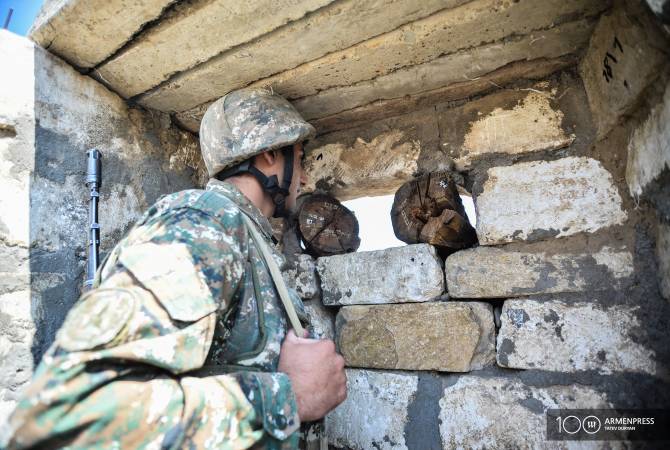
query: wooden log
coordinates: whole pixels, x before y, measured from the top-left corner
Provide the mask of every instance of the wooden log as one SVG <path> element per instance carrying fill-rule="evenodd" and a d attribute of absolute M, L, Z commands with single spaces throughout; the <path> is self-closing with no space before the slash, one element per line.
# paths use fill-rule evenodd
<path fill-rule="evenodd" d="M 321 194 L 315 194 L 304 200 L 298 214 L 298 232 L 307 252 L 315 257 L 342 254 L 356 251 L 360 244 L 358 221 L 352 211 L 347 208 L 333 197 Z"/>
<path fill-rule="evenodd" d="M 461 201 L 456 185 L 449 173 L 445 172 L 436 172 L 427 174 L 406 183 L 396 192 L 391 212 L 391 218 L 395 235 L 401 240 L 409 244 L 422 243 L 428 243 L 434 245 L 443 250 L 450 251 L 472 246 L 476 241 L 475 231 L 468 221 L 466 213 Z"/>

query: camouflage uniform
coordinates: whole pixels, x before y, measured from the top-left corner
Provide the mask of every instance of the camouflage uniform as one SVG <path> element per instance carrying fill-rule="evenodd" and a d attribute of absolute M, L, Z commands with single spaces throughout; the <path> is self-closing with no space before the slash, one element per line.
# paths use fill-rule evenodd
<path fill-rule="evenodd" d="M 12 434 L 8 448 L 206 448 L 246 448 L 254 445 L 269 448 L 297 448 L 299 424 L 296 401 L 287 374 L 276 372 L 281 344 L 287 329 L 286 317 L 267 268 L 242 220 L 242 213 L 250 217 L 268 241 L 272 238 L 268 220 L 234 185 L 212 179 L 205 190 L 188 190 L 166 196 L 152 206 L 113 250 L 98 273 L 97 288 L 83 296 L 69 314 L 54 343 L 38 367 L 32 383 L 10 419 Z M 293 290 L 290 295 L 301 319 L 306 319 L 302 303 Z M 284 257 L 274 252 L 280 266 Z"/>

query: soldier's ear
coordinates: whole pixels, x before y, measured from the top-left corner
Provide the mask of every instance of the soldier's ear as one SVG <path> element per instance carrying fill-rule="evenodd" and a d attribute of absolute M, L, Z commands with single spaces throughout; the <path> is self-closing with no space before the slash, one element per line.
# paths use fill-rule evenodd
<path fill-rule="evenodd" d="M 277 160 L 278 154 L 275 149 L 270 151 L 266 151 L 257 156 L 259 156 L 265 165 L 270 166 L 274 165 Z"/>

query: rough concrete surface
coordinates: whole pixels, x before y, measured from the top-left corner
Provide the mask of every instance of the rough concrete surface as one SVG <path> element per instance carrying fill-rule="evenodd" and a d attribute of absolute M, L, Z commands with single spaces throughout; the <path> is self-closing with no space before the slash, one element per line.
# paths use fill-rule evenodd
<path fill-rule="evenodd" d="M 335 340 L 335 311 L 331 308 L 325 307 L 318 298 L 304 301 L 305 310 L 309 316 L 311 325 L 316 336 L 320 339 L 328 339 Z"/>
<path fill-rule="evenodd" d="M 397 98 L 447 86 L 454 83 L 482 76 L 515 61 L 539 58 L 553 58 L 573 53 L 585 46 L 593 26 L 588 19 L 560 25 L 550 29 L 535 31 L 527 35 L 512 37 L 503 41 L 484 45 L 440 57 L 428 62 L 405 68 L 366 81 L 362 81 L 351 85 L 324 90 L 314 95 L 295 100 L 296 108 L 308 119 L 320 118 L 377 101 Z"/>
<path fill-rule="evenodd" d="M 652 197 L 649 191 L 660 191 L 665 200 L 658 202 L 655 206 L 665 215 L 666 220 L 670 220 L 670 189 L 667 185 L 663 186 L 662 174 L 670 172 L 670 76 L 665 86 L 664 91 L 659 97 L 658 103 L 652 108 L 647 117 L 633 132 L 628 143 L 628 156 L 626 170 L 626 179 L 631 196 L 635 198 Z"/>
<path fill-rule="evenodd" d="M 545 370 L 566 372 L 593 370 L 608 374 L 617 371 L 641 372 L 662 377 L 668 376 L 657 371 L 657 363 L 653 351 L 639 344 L 631 338 L 641 324 L 635 314 L 636 306 L 616 305 L 605 307 L 597 302 L 587 293 L 581 302 L 564 302 L 559 299 L 549 300 L 526 299 L 505 300 L 501 317 L 502 324 L 497 337 L 497 363 L 504 367 L 527 369 L 535 368 Z"/>
<path fill-rule="evenodd" d="M 659 223 L 658 230 L 658 234 L 656 244 L 656 250 L 658 269 L 658 274 L 660 289 L 661 293 L 665 299 L 670 300 L 670 225 L 663 223 Z"/>
<path fill-rule="evenodd" d="M 285 24 L 301 18 L 335 0 L 288 0 L 274 1 L 259 1 L 232 2 L 222 1 L 190 1 L 176 7 L 154 27 L 141 34 L 119 53 L 97 69 L 95 75 L 113 87 L 115 91 L 126 98 L 140 94 L 156 86 L 174 74 L 191 68 L 225 51 L 270 32 Z"/>
<path fill-rule="evenodd" d="M 556 106 L 557 87 L 544 82 L 522 91 L 506 90 L 469 102 L 458 108 L 438 108 L 442 150 L 454 159 L 456 169 L 461 171 L 470 169 L 475 162 L 492 154 L 504 154 L 513 155 L 562 148 L 571 144 L 576 137 L 563 128 L 564 113 Z"/>
<path fill-rule="evenodd" d="M 418 3 L 411 0 L 346 0 L 334 3 L 303 19 L 289 24 L 260 38 L 239 46 L 232 51 L 223 53 L 192 70 L 181 73 L 140 98 L 140 103 L 145 106 L 163 111 L 177 111 L 182 112 L 219 97 L 232 90 L 246 85 L 251 82 L 297 66 L 320 57 L 328 53 L 345 48 L 376 35 L 386 32 L 406 23 L 425 17 L 438 10 L 457 6 L 467 0 L 428 0 Z"/>
<path fill-rule="evenodd" d="M 50 344 L 67 311 L 80 293 L 86 255 L 88 224 L 88 191 L 84 183 L 87 150 L 96 146 L 103 154 L 100 212 L 102 255 L 111 248 L 145 208 L 163 194 L 193 186 L 198 178 L 199 150 L 194 136 L 171 127 L 169 117 L 129 109 L 122 99 L 26 39 L 0 30 L 0 60 L 12 62 L 12 71 L 0 71 L 0 122 L 3 133 L 0 137 L 0 185 L 4 194 L 0 200 L 0 254 L 3 261 L 1 273 L 10 272 L 1 285 L 0 319 L 5 339 L 0 339 L 1 364 L 6 370 L 0 385 L 0 399 L 3 412 L 8 412 L 24 382 L 31 376 L 33 366 Z"/>
<path fill-rule="evenodd" d="M 140 2 L 133 0 L 48 0 L 44 4 L 29 34 L 31 39 L 51 52 L 63 58 L 75 66 L 82 68 L 91 68 L 112 54 L 126 43 L 145 24 L 159 17 L 163 10 L 172 4 L 176 0 L 144 0 Z"/>
<path fill-rule="evenodd" d="M 347 399 L 333 411 L 326 416 L 326 430 L 329 443 L 342 448 L 362 450 L 373 449 L 407 449 L 403 432 L 408 420 L 408 408 L 417 389 L 418 377 L 410 374 L 351 369 L 347 369 Z"/>
<path fill-rule="evenodd" d="M 512 35 L 523 35 L 535 30 L 547 28 L 559 24 L 567 18 L 590 16 L 603 10 L 608 2 L 589 0 L 545 0 L 541 8 L 531 2 L 505 2 L 498 0 L 476 0 L 452 9 L 445 9 L 425 18 L 405 25 L 387 33 L 373 37 L 348 48 L 334 52 L 273 76 L 257 81 L 253 86 L 270 86 L 289 98 L 298 98 L 316 94 L 320 91 L 339 86 L 345 86 L 364 80 L 372 79 L 404 67 L 423 63 L 457 51 L 500 40 Z"/>
<path fill-rule="evenodd" d="M 347 366 L 387 369 L 420 370 L 433 370 L 455 372 L 464 372 L 480 369 L 494 361 L 494 339 L 495 331 L 491 304 L 475 302 L 454 302 L 450 301 L 394 305 L 366 305 L 346 306 L 340 309 L 336 321 L 337 347 L 345 359 Z"/>
<path fill-rule="evenodd" d="M 399 187 L 414 176 L 418 169 L 419 160 L 422 153 L 435 153 L 438 141 L 437 122 L 433 107 L 401 116 L 382 120 L 348 130 L 320 136 L 313 140 L 306 149 L 305 170 L 309 180 L 302 190 L 306 192 L 318 190 L 325 191 L 341 200 L 367 196 L 394 194 Z"/>
<path fill-rule="evenodd" d="M 320 277 L 323 303 L 329 305 L 377 304 L 411 302 L 424 302 L 432 300 L 443 294 L 445 289 L 442 261 L 438 258 L 434 247 L 427 244 L 418 244 L 373 251 L 353 253 L 317 258 L 317 271 Z"/>
<path fill-rule="evenodd" d="M 641 2 L 617 1 L 613 10 L 609 13 L 603 15 L 595 29 L 587 51 L 580 65 L 580 72 L 588 95 L 589 103 L 598 131 L 599 138 L 603 137 L 623 116 L 631 112 L 636 105 L 640 94 L 660 73 L 660 68 L 668 61 L 663 49 L 668 49 L 668 41 L 651 14 Z"/>
<path fill-rule="evenodd" d="M 457 379 L 454 384 L 446 387 L 440 400 L 439 428 L 443 448 L 463 448 L 478 449 L 501 448 L 532 449 L 602 448 L 602 442 L 579 441 L 579 447 L 574 447 L 571 441 L 556 441 L 550 442 L 546 440 L 546 410 L 561 408 L 611 408 L 604 394 L 591 387 L 576 385 L 540 387 L 529 386 L 517 380 L 506 378 L 479 379 L 471 376 L 464 376 Z M 626 448 L 625 444 L 615 441 L 607 448 Z"/>
<path fill-rule="evenodd" d="M 633 256 L 630 251 L 605 247 L 594 253 L 576 253 L 550 254 L 540 251 L 534 252 L 485 247 L 478 247 L 457 252 L 447 257 L 445 264 L 446 281 L 450 298 L 498 298 L 523 296 L 532 294 L 608 290 L 614 288 L 620 288 L 632 282 L 633 268 Z"/>
<path fill-rule="evenodd" d="M 622 201 L 611 176 L 598 160 L 584 157 L 569 157 L 549 162 L 539 161 L 492 168 L 487 171 L 487 178 L 482 188 L 482 192 L 474 197 L 477 214 L 476 230 L 481 245 L 493 245 L 515 241 L 534 241 L 570 235 L 581 232 L 593 232 L 605 227 L 622 224 L 628 216 L 622 209 Z"/>

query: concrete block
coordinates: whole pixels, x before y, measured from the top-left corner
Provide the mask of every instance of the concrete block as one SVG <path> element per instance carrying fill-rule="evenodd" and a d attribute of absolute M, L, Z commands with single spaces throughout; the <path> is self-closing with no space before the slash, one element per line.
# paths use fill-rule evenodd
<path fill-rule="evenodd" d="M 347 86 L 333 88 L 322 91 L 317 94 L 299 99 L 294 102 L 298 110 L 308 119 L 323 118 L 347 110 L 374 102 L 397 98 L 443 87 L 482 76 L 513 62 L 538 58 L 554 58 L 576 52 L 586 45 L 593 26 L 587 19 L 563 24 L 546 30 L 535 31 L 526 35 L 512 37 L 503 41 L 484 45 L 446 55 L 425 63 L 400 69 L 394 72 Z"/>
<path fill-rule="evenodd" d="M 325 421 L 327 435 L 329 444 L 342 448 L 364 450 L 375 448 L 380 449 L 407 449 L 404 430 L 408 420 L 408 409 L 417 390 L 418 376 L 410 374 L 351 369 L 346 369 L 347 379 L 347 399 L 340 405 L 326 416 Z"/>
<path fill-rule="evenodd" d="M 633 131 L 628 144 L 628 156 L 626 170 L 626 179 L 631 196 L 637 199 L 642 198 L 650 200 L 665 220 L 670 222 L 670 187 L 666 181 L 670 173 L 670 113 L 670 82 L 668 82 L 659 96 L 657 103 L 651 110 L 645 120 Z"/>
<path fill-rule="evenodd" d="M 276 30 L 221 54 L 190 70 L 173 77 L 158 88 L 139 98 L 142 105 L 163 111 L 177 111 L 182 112 L 219 97 L 234 89 L 247 85 L 251 82 L 286 70 L 394 29 L 402 25 L 427 16 L 438 10 L 458 6 L 468 0 L 425 0 L 420 3 L 410 0 L 393 1 L 389 0 L 348 0 L 335 2 L 304 18 L 288 24 Z"/>
<path fill-rule="evenodd" d="M 591 387 L 578 384 L 550 386 L 538 386 L 528 385 L 518 380 L 503 377 L 483 378 L 472 376 L 461 376 L 452 384 L 444 388 L 442 397 L 439 402 L 439 426 L 442 448 L 463 448 L 476 449 L 505 448 L 532 449 L 564 449 L 575 448 L 570 441 L 546 441 L 546 409 L 607 409 L 612 407 L 605 394 Z M 594 449 L 603 448 L 601 442 L 587 441 L 580 441 L 577 448 Z M 627 448 L 623 443 L 613 442 L 611 448 Z"/>
<path fill-rule="evenodd" d="M 432 300 L 443 294 L 445 290 L 442 262 L 437 256 L 435 248 L 427 244 L 419 244 L 374 251 L 353 253 L 317 258 L 317 269 L 321 282 L 323 301 L 324 305 L 342 305 L 423 302 Z"/>
<path fill-rule="evenodd" d="M 628 251 L 604 247 L 596 253 L 550 254 L 541 251 L 531 252 L 485 247 L 478 247 L 457 252 L 446 258 L 445 270 L 449 296 L 453 298 L 494 298 L 515 297 L 534 294 L 603 290 L 620 288 L 630 283 L 634 271 L 632 254 Z"/>
<path fill-rule="evenodd" d="M 306 150 L 305 168 L 309 181 L 303 190 L 307 193 L 317 189 L 324 190 L 342 201 L 363 196 L 387 195 L 394 194 L 400 186 L 411 179 L 417 171 L 419 155 L 429 153 L 436 153 L 439 133 L 434 108 L 421 110 L 398 117 L 386 119 L 342 131 L 320 136 L 311 142 Z"/>
<path fill-rule="evenodd" d="M 491 155 L 516 155 L 546 150 L 553 150 L 569 146 L 575 138 L 563 125 L 564 113 L 559 108 L 556 102 L 558 88 L 542 82 L 531 90 L 518 91 L 506 90 L 467 103 L 457 108 L 438 108 L 441 143 L 441 149 L 454 159 L 456 170 L 469 170 L 475 162 Z"/>
<path fill-rule="evenodd" d="M 433 370 L 455 372 L 465 372 L 482 368 L 493 361 L 493 344 L 495 332 L 492 308 L 490 304 L 473 302 L 429 302 L 431 303 L 366 306 L 360 305 L 341 307 L 336 320 L 336 331 L 338 347 L 348 366 L 355 367 L 413 370 Z"/>
<path fill-rule="evenodd" d="M 299 98 L 316 94 L 320 91 L 339 86 L 346 86 L 364 80 L 368 80 L 387 74 L 400 68 L 427 62 L 439 57 L 465 49 L 500 40 L 510 36 L 527 34 L 532 31 L 558 25 L 570 18 L 592 16 L 607 7 L 607 3 L 588 0 L 546 0 L 540 9 L 531 3 L 519 2 L 502 3 L 498 0 L 476 0 L 452 9 L 444 9 L 424 18 L 338 51 L 256 82 L 254 86 L 271 86 L 277 91 L 290 98 Z"/>
<path fill-rule="evenodd" d="M 619 1 L 610 13 L 603 15 L 595 29 L 588 48 L 579 68 L 585 87 L 599 138 L 604 137 L 624 114 L 630 113 L 637 103 L 641 93 L 658 75 L 662 66 L 668 59 L 663 49 L 669 47 L 667 37 L 662 33 L 653 17 L 640 2 L 629 2 Z"/>
<path fill-rule="evenodd" d="M 476 231 L 481 245 L 493 245 L 515 241 L 534 241 L 571 235 L 582 232 L 592 232 L 609 226 L 622 224 L 628 216 L 622 209 L 622 200 L 613 182 L 611 174 L 596 160 L 584 157 L 569 157 L 549 162 L 531 162 L 489 169 L 481 192 L 474 197 L 477 213 Z"/>
<path fill-rule="evenodd" d="M 274 1 L 266 0 L 249 2 L 191 2 L 174 10 L 169 16 L 162 19 L 156 26 L 141 34 L 119 53 L 96 70 L 95 75 L 112 86 L 126 99 L 149 90 L 167 79 L 172 75 L 191 68 L 234 47 L 259 37 L 333 2 L 333 0 L 290 0 Z"/>
<path fill-rule="evenodd" d="M 159 17 L 162 11 L 175 0 L 145 0 L 140 2 L 132 0 L 46 0 L 29 33 L 31 39 L 51 52 L 65 59 L 79 68 L 91 68 L 112 54 L 129 40 L 147 23 Z"/>
<path fill-rule="evenodd" d="M 499 365 L 512 368 L 533 369 L 567 372 L 593 370 L 603 373 L 622 371 L 647 373 L 653 375 L 657 373 L 657 364 L 654 357 L 654 352 L 630 339 L 641 325 L 635 315 L 635 307 L 617 305 L 605 307 L 593 301 L 568 302 L 557 299 L 546 301 L 530 298 L 505 301 L 501 317 L 502 325 L 497 336 L 497 360 Z"/>
<path fill-rule="evenodd" d="M 324 306 L 319 299 L 315 299 L 305 301 L 304 304 L 305 309 L 310 319 L 310 324 L 315 335 L 320 339 L 328 339 L 335 340 L 335 319 L 336 315 L 334 310 Z"/>
<path fill-rule="evenodd" d="M 663 223 L 659 223 L 658 230 L 658 234 L 656 244 L 656 251 L 658 270 L 660 290 L 664 298 L 670 301 L 670 225 Z"/>
<path fill-rule="evenodd" d="M 301 254 L 289 262 L 286 269 L 282 273 L 288 287 L 295 289 L 299 296 L 303 299 L 312 299 L 320 293 L 320 287 L 316 275 L 316 267 L 315 260 L 309 255 L 305 254 Z"/>

